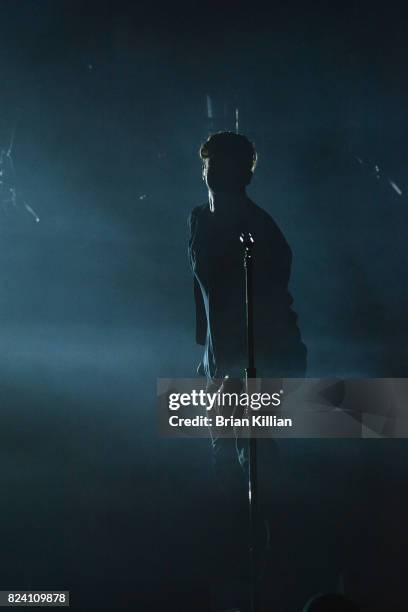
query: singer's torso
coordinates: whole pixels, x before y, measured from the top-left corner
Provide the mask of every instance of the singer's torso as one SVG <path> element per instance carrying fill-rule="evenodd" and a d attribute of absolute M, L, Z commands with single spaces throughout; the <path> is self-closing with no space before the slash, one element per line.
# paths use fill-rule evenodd
<path fill-rule="evenodd" d="M 303 375 L 305 366 L 305 352 L 296 323 L 296 315 L 291 309 L 292 299 L 288 291 L 291 262 L 291 251 L 282 233 L 269 215 L 247 198 L 244 203 L 229 212 L 211 212 L 208 204 L 194 208 L 189 219 L 190 229 L 189 256 L 195 282 L 195 288 L 198 342 L 205 344 L 203 364 L 205 373 L 208 377 L 229 375 L 242 377 L 246 364 L 245 284 L 243 246 L 239 239 L 242 232 L 250 232 L 254 239 L 253 252 L 253 284 L 255 331 L 255 357 L 259 376 Z"/>

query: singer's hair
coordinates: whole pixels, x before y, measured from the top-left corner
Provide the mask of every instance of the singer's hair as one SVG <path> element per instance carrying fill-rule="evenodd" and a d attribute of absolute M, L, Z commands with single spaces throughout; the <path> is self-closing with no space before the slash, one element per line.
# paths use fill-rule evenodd
<path fill-rule="evenodd" d="M 303 610 L 303 612 L 326 612 L 328 609 L 332 612 L 359 612 L 359 607 L 350 600 L 342 595 L 338 594 L 321 594 L 312 598 L 306 605 Z"/>
<path fill-rule="evenodd" d="M 255 169 L 257 161 L 257 153 L 253 144 L 248 138 L 243 135 L 227 131 L 212 133 L 200 147 L 199 154 L 203 162 L 208 159 L 215 159 L 219 156 L 226 157 L 233 162 L 240 171 L 252 173 Z"/>

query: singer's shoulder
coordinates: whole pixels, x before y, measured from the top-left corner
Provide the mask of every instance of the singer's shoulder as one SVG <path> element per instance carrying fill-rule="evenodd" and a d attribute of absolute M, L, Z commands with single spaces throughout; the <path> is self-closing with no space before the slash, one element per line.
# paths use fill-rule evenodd
<path fill-rule="evenodd" d="M 205 203 L 197 206 L 196 206 L 192 209 L 189 216 L 199 218 L 203 216 L 207 216 L 210 211 L 208 202 Z"/>
<path fill-rule="evenodd" d="M 198 222 L 207 218 L 210 211 L 208 203 L 206 203 L 201 205 L 195 206 L 190 212 L 188 216 L 188 225 L 190 229 L 194 227 Z"/>
<path fill-rule="evenodd" d="M 267 229 L 283 236 L 283 234 L 280 228 L 275 220 L 269 212 L 251 200 L 251 211 L 252 215 L 256 220 L 259 224 L 263 224 L 265 227 Z"/>
<path fill-rule="evenodd" d="M 280 244 L 282 248 L 291 250 L 282 230 L 276 221 L 269 212 L 251 200 L 251 208 L 253 219 L 255 219 L 255 225 L 263 236 L 268 239 Z"/>

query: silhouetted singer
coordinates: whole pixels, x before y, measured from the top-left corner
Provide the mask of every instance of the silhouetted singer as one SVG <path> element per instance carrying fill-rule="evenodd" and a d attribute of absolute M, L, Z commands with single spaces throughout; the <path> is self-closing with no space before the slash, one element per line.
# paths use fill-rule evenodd
<path fill-rule="evenodd" d="M 288 291 L 292 257 L 290 249 L 281 231 L 268 213 L 256 205 L 246 194 L 246 187 L 250 183 L 258 156 L 253 145 L 245 136 L 229 132 L 220 132 L 210 136 L 199 150 L 203 165 L 203 179 L 208 187 L 209 203 L 194 208 L 189 217 L 189 258 L 194 277 L 194 291 L 196 310 L 196 341 L 206 348 L 197 372 L 208 377 L 207 389 L 213 391 L 228 384 L 228 391 L 243 378 L 247 366 L 245 280 L 241 234 L 253 236 L 253 300 L 255 361 L 258 378 L 276 378 L 303 377 L 306 369 L 306 352 L 297 324 L 297 317 L 291 307 L 293 300 Z M 248 565 L 246 532 L 248 504 L 248 441 L 238 436 L 234 439 L 220 437 L 210 426 L 212 457 L 215 473 L 223 495 L 223 502 L 217 510 L 221 528 L 217 538 L 219 574 L 228 586 L 229 597 L 221 599 L 214 582 L 213 587 L 215 609 L 238 607 L 243 610 L 254 609 L 254 604 L 247 601 L 249 590 L 244 584 L 250 574 Z M 259 460 L 266 465 L 273 465 L 273 440 L 266 440 L 262 446 L 269 454 Z"/>

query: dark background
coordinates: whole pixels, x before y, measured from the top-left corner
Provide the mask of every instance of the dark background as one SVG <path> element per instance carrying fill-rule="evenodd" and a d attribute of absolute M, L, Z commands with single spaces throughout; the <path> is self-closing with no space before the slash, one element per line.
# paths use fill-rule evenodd
<path fill-rule="evenodd" d="M 309 356 L 309 376 L 407 376 L 407 286 L 406 279 L 407 175 L 407 19 L 401 7 L 374 3 L 274 3 L 267 8 L 251 2 L 154 3 L 3 0 L 0 5 L 0 181 L 0 322 L 1 464 L 0 589 L 70 589 L 74 609 L 153 610 L 208 610 L 209 571 L 218 552 L 212 532 L 217 515 L 211 484 L 206 441 L 164 441 L 155 436 L 155 377 L 194 376 L 201 349 L 195 346 L 191 277 L 186 256 L 188 211 L 206 199 L 197 150 L 210 131 L 235 128 L 235 109 L 239 108 L 239 127 L 257 146 L 260 160 L 249 195 L 272 214 L 287 237 L 294 255 L 291 289 Z M 403 573 L 407 533 L 405 475 L 408 454 L 405 441 L 300 441 L 281 443 L 280 471 L 271 466 L 274 554 L 264 598 L 275 611 L 297 611 L 313 592 L 335 589 L 339 583 L 370 610 L 407 610 L 408 598 Z M 207 116 L 207 95 L 211 99 L 213 118 Z"/>

